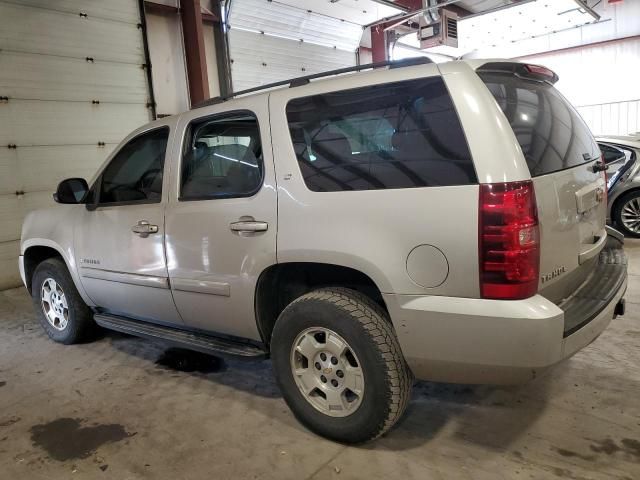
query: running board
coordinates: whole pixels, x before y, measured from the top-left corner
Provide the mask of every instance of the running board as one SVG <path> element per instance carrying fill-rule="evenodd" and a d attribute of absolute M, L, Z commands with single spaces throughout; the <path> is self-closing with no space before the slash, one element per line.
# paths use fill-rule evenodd
<path fill-rule="evenodd" d="M 105 328 L 136 336 L 159 341 L 177 347 L 196 351 L 207 354 L 222 356 L 239 357 L 259 360 L 267 357 L 267 352 L 254 345 L 249 344 L 196 332 L 182 330 L 150 323 L 132 320 L 118 316 L 100 313 L 94 315 L 94 319 L 98 325 Z"/>

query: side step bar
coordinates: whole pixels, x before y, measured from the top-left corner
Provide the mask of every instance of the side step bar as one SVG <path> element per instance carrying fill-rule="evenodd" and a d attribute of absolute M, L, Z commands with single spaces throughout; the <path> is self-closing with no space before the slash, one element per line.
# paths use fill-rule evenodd
<path fill-rule="evenodd" d="M 160 341 L 173 346 L 212 355 L 238 357 L 257 360 L 267 358 L 267 352 L 256 346 L 224 338 L 216 337 L 201 333 L 189 331 L 143 322 L 128 319 L 120 316 L 99 313 L 94 315 L 94 319 L 98 325 L 105 328 L 136 336 Z"/>

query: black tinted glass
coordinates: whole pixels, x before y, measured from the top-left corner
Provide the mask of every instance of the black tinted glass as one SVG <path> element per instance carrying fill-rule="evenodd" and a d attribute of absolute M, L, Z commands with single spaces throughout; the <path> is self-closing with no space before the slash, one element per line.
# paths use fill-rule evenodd
<path fill-rule="evenodd" d="M 603 155 L 605 163 L 611 163 L 617 161 L 626 159 L 625 153 L 621 150 L 617 148 L 604 144 L 599 144 L 599 147 Z"/>
<path fill-rule="evenodd" d="M 191 200 L 213 198 L 225 198 L 249 196 L 259 190 L 263 175 L 262 149 L 257 119 L 251 115 L 243 114 L 242 115 L 213 119 L 191 124 L 183 160 L 182 173 L 181 200 Z"/>
<path fill-rule="evenodd" d="M 435 77 L 333 92 L 291 100 L 286 110 L 295 152 L 306 184 L 311 191 L 331 191 L 385 189 L 457 185 L 477 183 L 474 167 L 462 129 L 451 99 L 441 78 Z"/>
<path fill-rule="evenodd" d="M 161 198 L 164 161 L 169 132 L 169 128 L 161 128 L 141 135 L 128 142 L 115 156 L 103 172 L 101 178 L 100 199 L 99 203 L 140 202 L 159 202 Z"/>
<path fill-rule="evenodd" d="M 587 126 L 578 114 L 553 86 L 547 83 L 527 80 L 511 75 L 495 73 L 479 73 L 481 78 L 494 96 L 510 124 L 522 149 L 532 176 L 537 176 L 577 166 L 600 157 L 598 148 Z"/>

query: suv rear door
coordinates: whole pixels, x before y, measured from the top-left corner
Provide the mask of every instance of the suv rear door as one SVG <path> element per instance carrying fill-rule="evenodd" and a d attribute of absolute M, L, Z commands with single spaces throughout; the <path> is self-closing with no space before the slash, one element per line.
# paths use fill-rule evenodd
<path fill-rule="evenodd" d="M 275 189 L 275 177 L 271 152 L 267 95 L 235 100 L 212 107 L 193 110 L 181 116 L 177 129 L 182 140 L 175 143 L 173 153 L 176 160 L 172 180 L 173 189 L 166 210 L 166 242 L 169 277 L 176 306 L 185 324 L 196 329 L 260 341 L 255 319 L 254 296 L 259 275 L 268 267 L 276 263 L 277 199 Z"/>
<path fill-rule="evenodd" d="M 528 166 L 535 187 L 540 225 L 541 245 L 539 292 L 556 303 L 567 297 L 588 278 L 595 265 L 596 259 L 606 240 L 605 222 L 606 218 L 606 186 L 604 174 L 598 167 L 601 163 L 601 153 L 589 129 L 576 111 L 552 85 L 557 78 L 552 72 L 541 67 L 529 67 L 522 64 L 496 62 L 484 65 L 476 71 L 497 102 L 514 132 Z"/>

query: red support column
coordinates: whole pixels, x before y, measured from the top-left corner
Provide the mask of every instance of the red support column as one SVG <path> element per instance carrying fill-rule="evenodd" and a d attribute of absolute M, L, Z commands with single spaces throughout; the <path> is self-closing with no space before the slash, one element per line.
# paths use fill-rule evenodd
<path fill-rule="evenodd" d="M 192 106 L 210 98 L 207 72 L 200 0 L 181 0 L 180 5 L 186 62 L 190 99 Z"/>
<path fill-rule="evenodd" d="M 373 63 L 388 61 L 388 53 L 387 32 L 384 30 L 387 24 L 379 24 L 371 27 L 371 36 L 372 58 Z"/>

